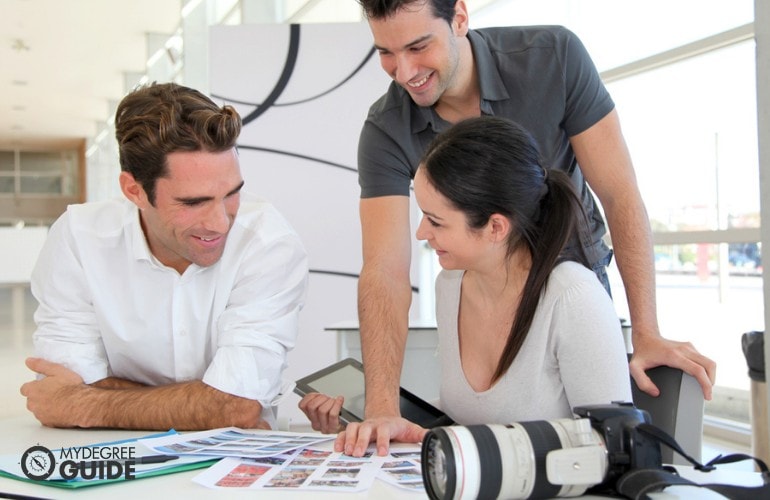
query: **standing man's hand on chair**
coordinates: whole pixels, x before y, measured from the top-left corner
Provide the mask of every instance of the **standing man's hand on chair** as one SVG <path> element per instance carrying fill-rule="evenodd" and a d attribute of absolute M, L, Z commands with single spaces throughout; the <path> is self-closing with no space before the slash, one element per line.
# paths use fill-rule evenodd
<path fill-rule="evenodd" d="M 629 365 L 630 372 L 640 389 L 652 396 L 658 396 L 660 391 L 647 375 L 645 371 L 654 367 L 664 365 L 680 369 L 692 376 L 697 380 L 701 387 L 706 400 L 711 400 L 713 387 L 716 375 L 716 363 L 709 358 L 699 353 L 691 343 L 668 340 L 659 335 L 647 336 L 636 335 L 633 339 L 634 351 Z"/>

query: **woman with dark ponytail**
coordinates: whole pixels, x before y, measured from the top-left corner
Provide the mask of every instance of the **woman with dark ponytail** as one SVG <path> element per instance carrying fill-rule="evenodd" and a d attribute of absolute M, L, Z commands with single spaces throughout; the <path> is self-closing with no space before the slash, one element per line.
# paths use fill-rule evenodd
<path fill-rule="evenodd" d="M 628 366 L 620 326 L 609 296 L 593 273 L 579 243 L 587 224 L 579 199 L 566 173 L 543 168 L 535 142 L 523 128 L 505 118 L 481 117 L 458 123 L 431 143 L 414 178 L 415 197 L 423 213 L 416 235 L 436 250 L 443 269 L 436 282 L 437 312 L 442 371 L 441 406 L 457 423 L 509 423 L 513 421 L 569 417 L 574 406 L 631 400 Z"/>
<path fill-rule="evenodd" d="M 523 128 L 508 119 L 487 116 L 459 122 L 434 140 L 426 152 L 414 178 L 415 197 L 423 213 L 416 235 L 435 250 L 443 269 L 436 280 L 436 307 L 441 369 L 440 407 L 458 424 L 485 424 L 572 417 L 572 407 L 631 400 L 630 377 L 620 324 L 610 298 L 588 263 L 580 241 L 587 225 L 582 206 L 566 173 L 543 168 L 535 142 Z M 316 429 L 333 433 L 343 399 L 321 394 L 307 395 L 300 404 Z M 419 442 L 427 431 L 401 417 L 380 417 L 377 422 L 388 427 L 389 435 L 377 439 Z M 346 434 L 359 437 L 366 444 L 370 436 L 358 434 L 360 423 L 351 423 L 337 439 L 336 448 L 341 449 Z"/>

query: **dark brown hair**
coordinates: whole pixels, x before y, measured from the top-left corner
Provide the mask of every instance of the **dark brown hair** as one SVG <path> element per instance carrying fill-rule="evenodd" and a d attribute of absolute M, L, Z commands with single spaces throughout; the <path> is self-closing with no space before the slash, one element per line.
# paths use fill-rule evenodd
<path fill-rule="evenodd" d="M 457 0 L 358 0 L 362 7 L 367 18 L 381 20 L 389 17 L 395 14 L 402 9 L 407 9 L 414 4 L 418 4 L 422 5 L 426 2 L 430 4 L 435 17 L 444 19 L 451 25 L 455 15 L 455 7 Z"/>
<path fill-rule="evenodd" d="M 508 339 L 492 380 L 497 381 L 508 370 L 519 351 L 529 331 L 541 294 L 545 290 L 550 273 L 562 260 L 573 260 L 590 267 L 581 244 L 568 247 L 568 243 L 586 240 L 587 220 L 584 209 L 566 173 L 556 170 L 546 170 L 542 165 L 536 143 L 526 130 L 514 122 L 503 118 L 484 116 L 459 122 L 434 140 L 424 155 L 421 166 L 429 182 L 457 209 L 464 213 L 469 227 L 475 229 L 484 228 L 493 214 L 501 214 L 511 221 L 512 229 L 507 242 L 508 258 L 524 244 L 532 256 L 532 264 Z"/>
<path fill-rule="evenodd" d="M 115 117 L 116 137 L 118 144 L 121 169 L 129 173 L 140 183 L 147 194 L 149 201 L 154 204 L 156 180 L 167 175 L 167 154 L 179 151 L 191 152 L 195 151 L 222 152 L 234 147 L 241 130 L 241 118 L 232 106 L 219 107 L 210 99 L 196 90 L 173 83 L 153 84 L 140 87 L 128 94 L 118 106 Z"/>

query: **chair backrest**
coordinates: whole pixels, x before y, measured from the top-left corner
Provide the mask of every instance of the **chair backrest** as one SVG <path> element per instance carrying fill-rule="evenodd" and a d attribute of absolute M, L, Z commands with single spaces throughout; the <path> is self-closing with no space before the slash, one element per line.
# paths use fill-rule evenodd
<path fill-rule="evenodd" d="M 632 395 L 635 406 L 648 412 L 652 419 L 652 423 L 672 436 L 686 453 L 701 462 L 702 446 L 704 400 L 702 391 L 695 378 L 677 369 L 665 366 L 660 366 L 650 369 L 646 373 L 660 390 L 659 397 L 653 397 L 640 390 L 632 378 Z M 666 446 L 661 446 L 663 463 L 688 465 L 687 461 Z"/>

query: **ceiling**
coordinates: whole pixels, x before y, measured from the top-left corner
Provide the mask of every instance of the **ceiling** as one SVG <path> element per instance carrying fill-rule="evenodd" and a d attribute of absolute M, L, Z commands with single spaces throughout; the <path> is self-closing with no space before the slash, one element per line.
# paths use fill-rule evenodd
<path fill-rule="evenodd" d="M 59 143 L 93 137 L 97 132 L 98 123 L 108 119 L 110 102 L 118 101 L 124 94 L 124 72 L 145 72 L 147 56 L 146 33 L 172 34 L 180 24 L 180 0 L 0 0 L 0 135 L 0 145 L 13 146 Z"/>
<path fill-rule="evenodd" d="M 24 148 L 78 144 L 96 135 L 109 116 L 112 106 L 125 95 L 125 74 L 145 74 L 148 55 L 147 34 L 172 35 L 180 25 L 183 0 L 0 0 L 0 136 L 0 147 Z M 333 21 L 353 4 L 355 0 L 249 0 L 259 8 L 279 9 L 290 15 L 288 22 L 304 22 L 301 16 L 311 11 L 323 11 L 325 21 Z M 491 0 L 469 0 L 470 8 L 485 4 Z M 217 7 L 234 4 L 234 0 L 208 0 L 218 2 Z"/>

